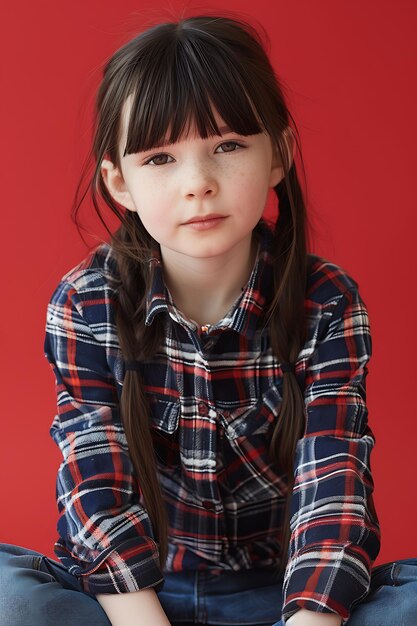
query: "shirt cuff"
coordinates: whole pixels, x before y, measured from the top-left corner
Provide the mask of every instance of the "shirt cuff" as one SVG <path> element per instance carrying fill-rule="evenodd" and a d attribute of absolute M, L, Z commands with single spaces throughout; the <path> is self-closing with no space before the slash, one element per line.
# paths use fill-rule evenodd
<path fill-rule="evenodd" d="M 55 544 L 54 551 L 68 571 L 78 578 L 84 591 L 92 595 L 102 594 L 111 594 L 132 592 L 152 587 L 158 592 L 162 589 L 164 582 L 163 575 L 159 565 L 159 553 L 155 542 L 150 537 L 138 537 L 127 540 L 118 546 L 109 548 L 100 553 L 92 564 L 86 567 L 84 561 L 84 567 L 80 566 L 81 561 L 73 556 L 60 538 Z"/>
<path fill-rule="evenodd" d="M 364 599 L 368 594 L 370 586 L 370 570 L 357 550 L 345 550 L 336 552 L 334 547 L 323 553 L 323 546 L 315 548 L 311 546 L 304 551 L 300 551 L 289 563 L 284 580 L 283 591 L 282 619 L 284 623 L 295 613 L 302 608 L 316 612 L 338 614 L 342 619 L 342 626 L 347 622 L 351 614 L 352 609 Z M 327 555 L 326 561 L 322 556 Z"/>

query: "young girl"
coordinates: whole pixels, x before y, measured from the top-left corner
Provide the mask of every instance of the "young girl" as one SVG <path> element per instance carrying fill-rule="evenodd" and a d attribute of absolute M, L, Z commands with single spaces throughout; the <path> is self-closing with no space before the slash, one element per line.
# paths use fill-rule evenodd
<path fill-rule="evenodd" d="M 98 214 L 102 199 L 120 219 L 121 226 L 60 280 L 48 307 L 45 352 L 56 377 L 57 413 L 49 432 L 63 454 L 57 480 L 58 538 L 54 548 L 60 563 L 25 547 L 1 545 L 1 625 L 162 626 L 172 624 L 331 626 L 411 625 L 417 623 L 417 558 L 372 566 L 380 550 L 380 528 L 374 506 L 370 456 L 375 440 L 368 424 L 365 385 L 372 345 L 367 312 L 354 279 L 334 263 L 308 252 L 305 204 L 294 160 L 298 144 L 281 87 L 256 32 L 249 24 L 225 17 L 201 16 L 151 27 L 118 50 L 107 64 L 98 94 L 94 147 L 95 172 L 89 185 Z M 270 227 L 262 218 L 270 191 L 278 197 L 278 220 Z"/>

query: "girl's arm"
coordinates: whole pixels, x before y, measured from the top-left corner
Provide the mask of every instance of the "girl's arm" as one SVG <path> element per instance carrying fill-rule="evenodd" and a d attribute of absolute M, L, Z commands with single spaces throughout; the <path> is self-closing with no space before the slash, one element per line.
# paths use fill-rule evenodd
<path fill-rule="evenodd" d="M 170 624 L 154 590 L 155 589 L 145 589 L 137 592 L 118 594 L 99 594 L 95 597 L 102 607 L 113 626 L 140 626 L 140 624 L 146 624 L 146 626 L 170 626 Z"/>
<path fill-rule="evenodd" d="M 286 621 L 286 626 L 341 626 L 342 620 L 341 616 L 328 614 L 320 613 L 304 609 L 300 609 Z"/>
<path fill-rule="evenodd" d="M 373 499 L 374 484 L 371 472 L 370 457 L 375 441 L 372 431 L 368 424 L 365 383 L 372 346 L 367 308 L 359 294 L 357 283 L 333 266 L 330 280 L 321 275 L 317 280 L 324 287 L 325 299 L 317 292 L 312 293 L 312 303 L 317 307 L 319 321 L 312 353 L 306 368 L 305 390 L 306 422 L 305 434 L 297 442 L 294 464 L 294 481 L 290 517 L 291 534 L 288 559 L 283 586 L 283 619 L 288 620 L 294 613 L 294 623 L 313 625 L 317 620 L 338 619 L 333 614 L 342 618 L 342 624 L 347 622 L 352 609 L 365 595 L 369 589 L 372 565 L 380 550 L 380 529 Z M 298 614 L 301 609 L 311 611 L 314 615 Z"/>
<path fill-rule="evenodd" d="M 54 546 L 55 552 L 69 572 L 78 578 L 84 591 L 93 594 L 126 594 L 153 587 L 157 591 L 162 586 L 163 576 L 160 566 L 158 549 L 147 512 L 140 502 L 138 484 L 134 475 L 123 426 L 121 422 L 116 379 L 110 367 L 118 354 L 111 340 L 111 329 L 114 321 L 111 317 L 111 292 L 96 271 L 84 270 L 62 280 L 53 294 L 48 308 L 45 343 L 45 354 L 52 367 L 56 379 L 57 411 L 50 430 L 50 435 L 61 450 L 63 458 L 57 473 L 56 492 L 59 514 L 57 529 L 59 537 Z"/>

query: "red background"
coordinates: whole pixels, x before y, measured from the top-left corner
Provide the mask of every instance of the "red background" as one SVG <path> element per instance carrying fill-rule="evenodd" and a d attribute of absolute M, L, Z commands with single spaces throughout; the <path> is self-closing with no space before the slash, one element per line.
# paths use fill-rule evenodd
<path fill-rule="evenodd" d="M 417 4 L 411 0 L 353 2 L 326 0 L 257 0 L 256 4 L 229 1 L 206 4 L 188 3 L 186 15 L 224 8 L 257 18 L 269 32 L 273 65 L 286 86 L 290 107 L 300 132 L 308 182 L 310 212 L 315 229 L 313 251 L 343 266 L 357 281 L 369 312 L 373 341 L 373 355 L 367 380 L 369 419 L 377 441 L 372 458 L 376 505 L 382 528 L 382 548 L 376 564 L 417 555 L 415 465 L 417 430 L 414 405 L 415 300 L 413 291 L 415 271 L 415 233 L 416 109 L 415 90 Z M 91 105 L 103 61 L 149 19 L 163 20 L 180 17 L 184 4 L 176 1 L 134 0 L 73 0 L 70 4 L 53 0 L 16 2 L 3 4 L 0 17 L 1 101 L 1 246 L 2 288 L 1 325 L 2 434 L 0 443 L 1 513 L 0 541 L 27 546 L 54 558 L 53 545 L 56 535 L 55 476 L 62 456 L 48 433 L 55 411 L 54 378 L 43 352 L 46 304 L 61 276 L 88 253 L 70 219 L 70 205 L 91 134 Z"/>

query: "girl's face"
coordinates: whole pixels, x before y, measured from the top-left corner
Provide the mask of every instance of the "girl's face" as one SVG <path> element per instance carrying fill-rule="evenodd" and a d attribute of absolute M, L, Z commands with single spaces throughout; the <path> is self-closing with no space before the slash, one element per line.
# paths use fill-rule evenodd
<path fill-rule="evenodd" d="M 128 209 L 137 212 L 145 228 L 160 245 L 162 256 L 180 255 L 199 259 L 223 256 L 252 235 L 253 229 L 263 214 L 269 189 L 276 186 L 282 178 L 284 173 L 270 136 L 264 133 L 248 136 L 241 136 L 227 129 L 216 111 L 215 115 L 221 135 L 201 139 L 192 127 L 187 136 L 176 143 L 143 152 L 122 156 L 125 144 L 126 116 L 120 146 L 121 172 L 108 160 L 103 160 L 102 171 L 103 179 L 116 201 Z"/>

